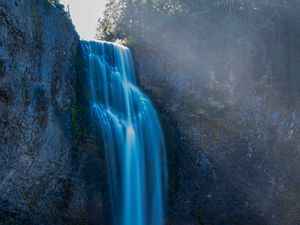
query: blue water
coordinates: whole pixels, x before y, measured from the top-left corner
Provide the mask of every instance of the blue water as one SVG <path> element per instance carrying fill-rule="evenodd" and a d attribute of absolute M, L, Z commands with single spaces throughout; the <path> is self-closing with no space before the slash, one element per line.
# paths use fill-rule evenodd
<path fill-rule="evenodd" d="M 105 144 L 106 157 L 109 180 L 110 199 L 111 199 L 112 224 L 117 225 L 163 225 L 167 174 L 166 163 L 164 138 L 157 114 L 151 102 L 142 92 L 136 84 L 132 57 L 129 49 L 123 46 L 106 42 L 90 42 L 82 41 L 81 44 L 86 61 L 88 63 L 87 70 L 89 85 L 90 106 L 94 122 L 99 125 Z"/>

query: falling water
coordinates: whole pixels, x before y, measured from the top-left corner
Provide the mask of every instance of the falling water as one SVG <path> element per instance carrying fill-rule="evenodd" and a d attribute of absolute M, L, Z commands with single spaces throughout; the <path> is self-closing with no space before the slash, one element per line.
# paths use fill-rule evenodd
<path fill-rule="evenodd" d="M 115 225 L 162 225 L 164 216 L 164 204 L 167 176 L 164 141 L 161 128 L 157 114 L 151 102 L 141 91 L 136 84 L 132 58 L 129 48 L 115 44 L 106 42 L 90 42 L 82 41 L 81 44 L 87 65 L 87 73 L 89 84 L 90 105 L 93 118 L 99 125 L 105 144 L 106 158 L 109 177 L 109 183 L 112 217 L 112 223 Z"/>

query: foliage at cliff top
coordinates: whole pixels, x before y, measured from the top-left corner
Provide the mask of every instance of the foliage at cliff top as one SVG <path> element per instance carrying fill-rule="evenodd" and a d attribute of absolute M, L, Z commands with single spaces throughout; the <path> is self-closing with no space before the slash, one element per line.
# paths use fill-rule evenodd
<path fill-rule="evenodd" d="M 161 28 L 162 25 L 176 25 L 175 19 L 181 19 L 176 22 L 183 21 L 176 26 L 184 25 L 191 27 L 197 27 L 196 21 L 202 16 L 210 16 L 216 20 L 221 16 L 225 14 L 229 17 L 233 15 L 238 15 L 245 19 L 256 17 L 265 21 L 258 25 L 263 29 L 272 29 L 276 26 L 283 25 L 287 23 L 294 28 L 299 27 L 299 17 L 300 3 L 296 0 L 284 1 L 286 0 L 276 0 L 272 1 L 266 0 L 202 0 L 198 1 L 194 0 L 109 0 L 107 4 L 103 19 L 99 20 L 98 33 L 98 38 L 115 40 L 114 39 L 127 37 L 129 35 L 136 35 L 143 36 L 147 30 Z M 163 32 L 172 28 L 164 26 L 165 30 L 159 30 Z M 294 19 L 292 24 L 290 23 L 292 19 Z"/>
<path fill-rule="evenodd" d="M 282 92 L 286 99 L 297 99 L 300 94 L 300 79 L 297 75 L 300 71 L 300 1 L 296 0 L 286 1 L 282 0 L 194 0 L 109 0 L 104 15 L 99 21 L 97 38 L 111 41 L 122 40 L 128 45 L 134 47 L 143 46 L 143 48 L 154 47 L 161 52 L 171 52 L 170 48 L 177 50 L 168 54 L 173 62 L 183 60 L 177 55 L 185 51 L 185 61 L 184 66 L 190 65 L 191 73 L 198 73 L 204 70 L 209 71 L 203 64 L 209 65 L 208 61 L 200 65 L 202 60 L 197 57 L 198 52 L 203 52 L 205 48 L 211 48 L 206 55 L 207 59 L 218 65 L 214 68 L 219 67 L 218 71 L 229 74 L 229 67 L 225 65 L 229 60 L 217 62 L 217 59 L 221 59 L 220 55 L 227 51 L 233 51 L 240 52 L 240 60 L 246 60 L 249 55 L 255 55 L 257 62 L 251 61 L 253 65 L 246 62 L 245 74 L 250 73 L 257 83 L 265 76 L 266 82 L 276 89 Z M 234 57 L 233 52 L 228 56 L 223 55 L 223 59 L 227 57 Z M 198 76 L 199 80 L 205 76 Z M 214 56 L 209 56 L 215 51 Z"/>

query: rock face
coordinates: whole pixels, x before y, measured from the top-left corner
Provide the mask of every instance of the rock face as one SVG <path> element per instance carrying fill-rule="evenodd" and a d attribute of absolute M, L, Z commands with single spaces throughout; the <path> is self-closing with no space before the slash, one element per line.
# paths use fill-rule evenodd
<path fill-rule="evenodd" d="M 12 0 L 0 2 L 0 144 L 0 224 L 81 224 L 88 220 L 87 211 L 87 199 L 85 187 L 84 174 L 80 171 L 81 164 L 74 164 L 74 152 L 76 148 L 72 147 L 72 111 L 75 76 L 73 64 L 76 49 L 79 39 L 71 23 L 62 9 L 45 0 Z"/>
<path fill-rule="evenodd" d="M 300 190 L 300 160 L 300 118 L 297 94 L 292 84 L 285 86 L 280 90 L 276 88 L 276 75 L 282 84 L 289 84 L 291 77 L 296 76 L 295 64 L 299 59 L 299 49 L 282 43 L 281 39 L 260 33 L 246 23 L 234 21 L 229 24 L 224 22 L 213 21 L 205 36 L 200 39 L 197 35 L 185 37 L 189 32 L 183 29 L 176 34 L 175 40 L 171 43 L 156 42 L 151 46 L 146 43 L 132 46 L 140 84 L 156 103 L 164 118 L 169 118 L 164 124 L 168 134 L 170 128 L 177 143 L 169 150 L 170 188 L 171 194 L 168 224 L 189 225 L 203 224 L 226 225 L 295 225 L 300 223 Z M 228 39 L 233 28 L 240 38 Z M 295 49 L 292 54 L 289 49 Z"/>
<path fill-rule="evenodd" d="M 289 39 L 296 39 L 300 34 L 280 31 L 277 36 L 257 32 L 256 26 L 249 27 L 238 18 L 225 24 L 221 18 L 218 22 L 213 21 L 200 39 L 196 34 L 186 42 L 186 36 L 190 31 L 176 32 L 178 40 L 165 45 L 159 34 L 139 46 L 133 46 L 139 81 L 143 88 L 154 101 L 160 112 L 165 129 L 169 153 L 170 201 L 168 224 L 173 225 L 242 225 L 300 225 L 300 163 L 300 122 L 297 75 L 300 59 L 299 47 L 287 44 Z M 78 45 L 79 39 L 70 21 L 59 5 L 53 5 L 45 0 L 12 0 L 0 2 L 0 218 L 0 224 L 108 224 L 106 177 L 104 155 L 101 149 L 102 143 L 86 110 L 86 83 L 83 70 L 85 66 Z M 233 39 L 228 33 L 237 34 Z"/>

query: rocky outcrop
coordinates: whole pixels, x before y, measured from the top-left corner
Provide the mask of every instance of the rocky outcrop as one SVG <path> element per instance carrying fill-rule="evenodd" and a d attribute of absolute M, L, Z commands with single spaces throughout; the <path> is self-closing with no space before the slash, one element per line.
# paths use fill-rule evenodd
<path fill-rule="evenodd" d="M 85 158 L 72 143 L 73 135 L 72 110 L 74 106 L 74 85 L 75 79 L 74 64 L 76 49 L 79 39 L 67 15 L 58 4 L 54 5 L 45 0 L 13 0 L 0 2 L 0 144 L 0 224 L 82 224 L 89 220 L 89 208 L 87 192 L 87 185 L 84 173 Z M 78 152 L 80 163 L 73 163 Z"/>
<path fill-rule="evenodd" d="M 300 118 L 297 92 L 289 82 L 296 77 L 295 63 L 300 50 L 290 42 L 288 44 L 265 30 L 261 33 L 252 22 L 239 20 L 239 17 L 232 17 L 229 24 L 221 17 L 205 21 L 199 20 L 197 24 L 206 24 L 205 36 L 197 37 L 197 31 L 188 30 L 183 27 L 170 35 L 170 41 L 161 42 L 161 36 L 157 36 L 157 40 L 145 37 L 144 42 L 136 42 L 131 44 L 136 62 L 139 81 L 144 90 L 151 96 L 161 113 L 167 136 L 173 136 L 172 141 L 177 140 L 169 149 L 170 201 L 168 224 L 189 225 L 203 224 L 224 225 L 294 225 L 299 224 L 300 218 L 299 214 L 300 186 L 299 173 L 300 169 L 299 162 Z M 283 34 L 289 37 L 289 32 Z"/>

